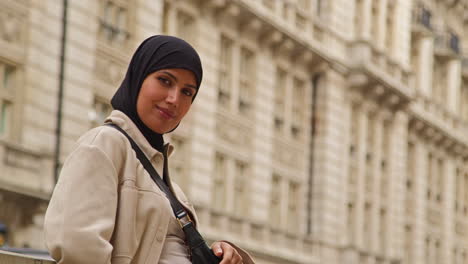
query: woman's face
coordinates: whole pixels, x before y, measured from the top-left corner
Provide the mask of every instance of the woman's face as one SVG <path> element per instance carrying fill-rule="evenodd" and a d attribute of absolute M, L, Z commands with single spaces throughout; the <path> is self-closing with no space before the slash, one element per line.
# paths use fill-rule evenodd
<path fill-rule="evenodd" d="M 177 126 L 188 111 L 192 103 L 192 99 L 196 92 L 196 81 L 195 76 L 191 71 L 183 69 L 162 69 L 148 75 L 143 82 L 137 100 L 137 112 L 139 117 L 146 126 L 155 132 L 162 134 L 167 132 L 173 129 Z"/>

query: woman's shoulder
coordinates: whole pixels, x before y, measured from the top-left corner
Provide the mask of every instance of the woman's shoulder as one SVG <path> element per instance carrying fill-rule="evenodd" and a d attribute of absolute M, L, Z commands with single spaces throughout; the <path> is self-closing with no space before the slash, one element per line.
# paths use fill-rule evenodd
<path fill-rule="evenodd" d="M 124 135 L 111 126 L 105 124 L 91 129 L 86 132 L 79 138 L 77 142 L 80 146 L 84 144 L 98 147 L 111 147 L 109 146 L 115 147 L 115 145 L 121 145 L 127 140 Z"/>
<path fill-rule="evenodd" d="M 77 141 L 74 149 L 76 150 L 85 148 L 89 151 L 97 151 L 101 152 L 111 160 L 115 162 L 121 161 L 123 157 L 131 147 L 128 141 L 123 134 L 118 131 L 114 128 L 107 125 L 103 125 L 91 129 L 84 133 Z"/>

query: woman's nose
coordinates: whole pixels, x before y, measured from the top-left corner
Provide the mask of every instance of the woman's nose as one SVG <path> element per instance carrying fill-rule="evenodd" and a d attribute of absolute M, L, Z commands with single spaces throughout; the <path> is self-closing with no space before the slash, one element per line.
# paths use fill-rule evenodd
<path fill-rule="evenodd" d="M 179 90 L 176 88 L 173 88 L 169 89 L 166 99 L 167 102 L 172 104 L 176 104 L 179 98 L 177 90 Z"/>

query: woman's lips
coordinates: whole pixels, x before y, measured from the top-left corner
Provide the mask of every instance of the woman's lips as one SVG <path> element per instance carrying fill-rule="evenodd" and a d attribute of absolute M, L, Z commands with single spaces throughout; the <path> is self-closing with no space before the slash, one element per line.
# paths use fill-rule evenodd
<path fill-rule="evenodd" d="M 169 110 L 165 108 L 159 107 L 157 105 L 157 108 L 159 111 L 162 117 L 166 118 L 167 119 L 173 119 L 174 117 L 174 113 L 173 113 Z"/>

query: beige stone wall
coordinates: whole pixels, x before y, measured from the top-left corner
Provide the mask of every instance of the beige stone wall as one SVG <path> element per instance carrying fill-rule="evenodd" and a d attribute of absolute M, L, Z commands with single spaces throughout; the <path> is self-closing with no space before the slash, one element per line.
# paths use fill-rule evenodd
<path fill-rule="evenodd" d="M 146 36 L 163 33 L 180 36 L 192 43 L 199 52 L 204 66 L 203 86 L 191 111 L 177 131 L 167 137 L 178 149 L 171 164 L 172 173 L 198 209 L 202 231 L 209 240 L 228 239 L 248 249 L 260 263 L 466 263 L 468 259 L 468 237 L 466 220 L 468 204 L 467 132 L 468 128 L 468 81 L 465 54 L 465 26 L 459 18 L 468 8 L 462 1 L 321 0 L 295 1 L 272 0 L 192 1 L 103 0 L 99 1 L 69 1 L 69 11 L 62 134 L 61 162 L 66 157 L 79 135 L 102 121 L 109 109 L 108 102 L 121 80 L 133 50 Z M 11 245 L 43 248 L 41 229 L 42 218 L 54 183 L 53 168 L 62 19 L 62 1 L 7 0 L 0 3 L 0 54 L 1 99 L 9 113 L 0 108 L 0 219 L 11 228 Z"/>

